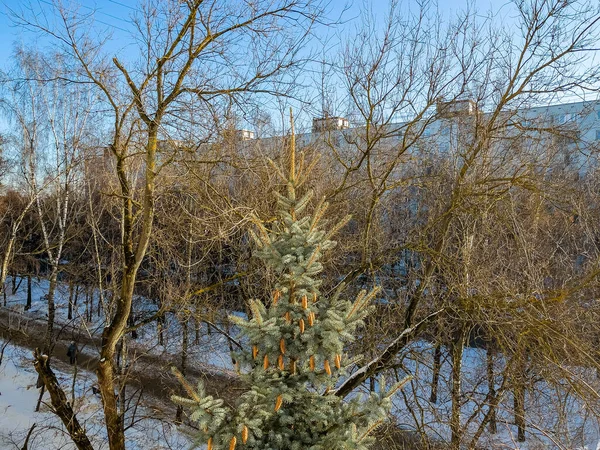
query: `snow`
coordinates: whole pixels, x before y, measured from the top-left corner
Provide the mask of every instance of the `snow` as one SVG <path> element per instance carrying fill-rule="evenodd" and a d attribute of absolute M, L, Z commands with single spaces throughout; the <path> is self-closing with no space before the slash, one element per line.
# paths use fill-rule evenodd
<path fill-rule="evenodd" d="M 33 368 L 31 351 L 8 344 L 0 370 L 0 449 L 21 448 L 31 424 L 37 423 L 29 445 L 30 450 L 75 449 L 60 420 L 43 405 L 40 413 L 33 412 L 40 392 L 35 387 L 37 376 Z M 139 422 L 127 431 L 128 450 L 190 449 L 190 438 L 172 424 L 175 407 L 169 400 L 163 401 L 145 395 L 144 405 L 136 410 Z M 91 437 L 94 448 L 99 450 L 108 448 L 100 399 L 92 394 L 92 386 L 96 380 L 96 375 L 79 368 L 74 389 L 75 399 L 73 405 L 79 420 Z M 99 337 L 105 320 L 95 312 L 91 322 L 85 320 L 85 300 L 81 293 L 77 305 L 73 310 L 73 320 L 67 320 L 69 289 L 65 283 L 58 283 L 55 299 L 56 307 L 56 329 L 61 330 L 58 340 L 70 340 L 74 332 L 82 332 L 91 337 Z M 226 372 L 233 369 L 226 338 L 215 332 L 208 334 L 204 325 L 195 344 L 195 330 L 190 326 L 189 366 L 213 367 L 215 371 Z M 32 278 L 32 308 L 28 311 L 23 311 L 26 300 L 26 280 L 22 282 L 16 293 L 12 296 L 10 276 L 7 282 L 7 306 L 13 313 L 10 318 L 11 326 L 27 330 L 29 320 L 47 320 L 47 304 L 44 297 L 48 288 L 48 280 Z M 130 353 L 136 356 L 142 353 L 164 357 L 173 357 L 181 352 L 181 331 L 179 321 L 167 318 L 164 333 L 164 345 L 158 345 L 158 334 L 156 325 L 152 324 L 138 330 L 139 336 L 137 340 L 128 339 Z M 53 363 L 53 368 L 66 394 L 70 398 L 73 373 L 72 367 L 58 361 Z M 137 309 L 151 311 L 155 306 L 140 296 L 136 301 Z M 99 351 L 94 345 L 80 346 L 80 352 L 97 356 Z M 97 305 L 98 292 L 94 292 L 94 304 Z M 43 400 L 49 402 L 48 393 Z"/>
<path fill-rule="evenodd" d="M 47 405 L 43 405 L 39 413 L 34 412 L 40 391 L 35 388 L 37 377 L 30 360 L 24 350 L 10 345 L 5 353 L 3 362 L 0 368 L 0 419 L 0 448 L 20 448 L 30 427 L 35 423 L 36 427 L 30 442 L 30 449 L 54 448 L 69 449 L 75 448 L 66 434 L 58 418 L 51 413 Z M 80 412 L 86 411 L 87 405 L 82 401 L 77 405 Z M 87 419 L 85 427 L 92 429 L 91 422 Z M 66 379 L 65 374 L 58 373 L 59 379 Z M 44 401 L 48 400 L 46 394 Z M 27 368 L 27 363 L 31 368 Z"/>
<path fill-rule="evenodd" d="M 526 443 L 517 443 L 517 430 L 513 422 L 513 398 L 509 392 L 504 395 L 497 411 L 498 432 L 492 435 L 486 430 L 479 442 L 480 447 L 488 449 L 507 449 L 530 450 L 549 449 L 572 450 L 600 450 L 600 423 L 590 409 L 600 407 L 600 399 L 594 404 L 585 404 L 569 390 L 568 386 L 538 381 L 532 391 L 528 391 L 526 399 Z M 415 377 L 393 401 L 393 412 L 400 424 L 407 429 L 425 432 L 429 435 L 446 440 L 450 438 L 450 420 L 451 398 L 449 390 L 451 375 L 451 360 L 445 348 L 441 368 L 437 405 L 429 402 L 431 387 L 434 347 L 424 340 L 412 344 L 406 351 L 402 363 L 405 371 Z M 485 381 L 486 359 L 485 350 L 466 347 L 463 356 L 463 374 L 461 382 L 464 401 L 461 412 L 461 424 L 473 413 L 480 419 L 487 408 L 477 414 L 477 407 L 482 404 L 487 393 L 487 385 Z M 597 390 L 600 386 L 594 371 L 579 369 L 579 375 Z M 476 419 L 467 430 L 467 436 L 472 435 L 480 421 Z M 565 422 L 564 417 L 570 418 Z"/>
<path fill-rule="evenodd" d="M 517 443 L 516 428 L 513 424 L 512 397 L 509 392 L 504 395 L 498 409 L 498 432 L 492 436 L 486 429 L 479 443 L 482 448 L 530 450 L 550 449 L 569 450 L 600 450 L 600 424 L 596 417 L 600 407 L 600 401 L 584 403 L 571 392 L 568 383 L 535 383 L 535 389 L 527 394 L 526 403 L 527 418 L 526 443 Z M 60 423 L 50 412 L 33 413 L 38 393 L 34 386 L 36 378 L 28 351 L 9 346 L 5 360 L 0 368 L 0 449 L 15 447 L 12 442 L 21 443 L 33 422 L 38 424 L 30 449 L 73 448 Z M 402 427 L 446 440 L 450 437 L 449 421 L 451 404 L 449 391 L 451 363 L 446 350 L 441 369 L 437 404 L 429 403 L 434 349 L 430 343 L 420 340 L 407 347 L 397 360 L 405 373 L 415 377 L 393 399 L 393 412 Z M 227 338 L 202 324 L 198 339 L 192 322 L 190 322 L 189 364 L 196 367 L 230 373 L 233 369 Z M 462 423 L 473 413 L 477 417 L 467 430 L 467 436 L 473 434 L 482 413 L 475 412 L 487 394 L 487 384 L 480 382 L 485 379 L 486 357 L 484 350 L 466 347 L 463 357 L 463 391 L 465 395 L 462 410 Z M 144 353 L 163 358 L 173 358 L 181 353 L 181 323 L 169 313 L 164 324 L 162 345 L 158 344 L 159 333 L 155 323 L 138 329 L 139 340 L 128 339 L 129 350 L 136 354 Z M 155 416 L 153 407 L 147 406 L 144 414 L 153 419 L 143 420 L 131 430 L 127 440 L 144 444 L 134 444 L 133 449 L 189 448 L 189 441 L 173 427 Z M 95 375 L 79 372 L 76 385 L 77 410 L 88 431 L 95 437 L 94 446 L 99 449 L 106 448 L 100 401 L 91 394 L 91 386 L 95 379 Z M 95 311 L 92 322 L 85 322 L 85 301 L 81 295 L 72 321 L 67 321 L 68 286 L 59 282 L 56 298 L 58 324 L 69 324 L 76 330 L 83 329 L 92 336 L 99 336 L 105 322 Z M 26 296 L 26 281 L 15 295 L 8 296 L 9 307 L 15 311 L 15 323 L 22 316 L 45 320 L 47 306 L 43 298 L 47 290 L 47 281 L 33 279 L 33 308 L 23 313 Z M 568 368 L 596 391 L 600 393 L 600 382 L 593 371 L 577 368 Z M 148 299 L 139 296 L 136 300 L 136 311 L 152 312 L 157 307 Z M 64 386 L 71 387 L 71 369 L 67 366 L 57 372 Z M 89 346 L 83 350 L 97 356 L 97 348 Z M 350 377 L 358 376 L 367 369 L 364 367 Z M 560 419 L 567 413 L 568 421 Z M 7 285 L 10 295 L 10 279 Z M 98 295 L 95 291 L 94 305 Z"/>
<path fill-rule="evenodd" d="M 48 404 L 43 404 L 40 412 L 34 412 L 40 390 L 35 388 L 37 378 L 29 351 L 9 344 L 6 350 L 0 371 L 0 449 L 20 449 L 31 426 L 37 424 L 29 444 L 31 450 L 75 449 L 60 420 L 50 411 Z M 161 411 L 149 404 L 138 409 L 137 416 L 143 419 L 127 432 L 128 449 L 132 450 L 187 449 L 191 446 L 189 438 L 162 419 Z M 106 434 L 103 424 L 100 398 L 92 394 L 91 387 L 95 378 L 93 374 L 79 370 L 76 378 L 73 407 L 81 424 L 85 427 L 95 449 L 107 449 Z M 53 369 L 66 394 L 70 399 L 73 374 L 73 367 L 61 365 L 61 369 Z M 49 397 L 46 393 L 43 400 L 49 404 Z"/>
<path fill-rule="evenodd" d="M 212 368 L 233 373 L 234 369 L 227 339 L 221 334 L 202 325 L 197 341 L 192 321 L 190 321 L 190 343 L 188 355 L 190 362 L 204 368 Z M 64 331 L 59 339 L 70 340 L 70 332 L 81 331 L 90 336 L 99 337 L 105 325 L 103 316 L 94 312 L 91 323 L 85 320 L 85 295 L 80 293 L 77 305 L 73 307 L 73 320 L 67 319 L 69 291 L 69 285 L 58 282 L 55 296 L 56 316 L 56 328 Z M 147 325 L 138 330 L 138 340 L 129 339 L 128 344 L 130 350 L 158 356 L 175 356 L 180 354 L 182 330 L 179 321 L 174 318 L 173 314 L 167 313 L 165 317 L 165 325 L 163 331 L 163 345 L 159 345 L 158 329 L 155 323 Z M 8 307 L 16 313 L 15 320 L 19 321 L 21 315 L 31 319 L 47 321 L 47 303 L 44 298 L 47 293 L 49 282 L 44 279 L 32 278 L 32 308 L 28 311 L 23 311 L 26 300 L 26 279 L 22 281 L 19 289 L 13 296 L 11 292 L 12 278 L 8 277 L 6 284 Z M 137 315 L 144 313 L 150 314 L 157 309 L 152 301 L 138 295 L 134 301 L 134 309 Z M 95 311 L 97 308 L 99 293 L 95 290 L 92 294 Z M 82 350 L 87 353 L 97 355 L 97 349 L 88 347 Z"/>

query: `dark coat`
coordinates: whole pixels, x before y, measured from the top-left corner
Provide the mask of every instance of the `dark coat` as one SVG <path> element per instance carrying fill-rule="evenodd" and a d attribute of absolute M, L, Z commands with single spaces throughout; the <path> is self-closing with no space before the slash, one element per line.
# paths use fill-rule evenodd
<path fill-rule="evenodd" d="M 73 341 L 69 346 L 67 352 L 67 357 L 69 357 L 70 363 L 70 364 L 74 364 L 76 359 L 78 350 L 76 345 Z"/>

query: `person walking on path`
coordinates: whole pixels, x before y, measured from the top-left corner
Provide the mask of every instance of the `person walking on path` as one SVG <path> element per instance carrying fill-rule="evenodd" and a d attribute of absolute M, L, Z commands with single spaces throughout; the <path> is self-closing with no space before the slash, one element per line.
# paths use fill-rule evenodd
<path fill-rule="evenodd" d="M 78 350 L 75 341 L 71 341 L 71 342 L 68 348 L 67 355 L 69 357 L 69 361 L 71 365 L 75 364 L 77 357 Z"/>

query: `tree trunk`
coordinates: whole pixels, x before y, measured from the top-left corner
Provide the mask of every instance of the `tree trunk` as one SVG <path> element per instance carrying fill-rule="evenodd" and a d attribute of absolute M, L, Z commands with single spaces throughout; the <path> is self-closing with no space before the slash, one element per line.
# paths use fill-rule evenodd
<path fill-rule="evenodd" d="M 495 351 L 491 347 L 489 343 L 486 351 L 487 367 L 488 395 L 489 399 L 495 399 L 496 397 L 495 381 L 494 366 L 494 361 Z M 497 434 L 496 410 L 494 406 L 490 404 L 489 430 L 491 434 Z"/>
<path fill-rule="evenodd" d="M 110 450 L 125 450 L 125 442 L 123 422 L 119 413 L 115 396 L 114 361 L 116 347 L 125 332 L 131 313 L 135 283 L 139 267 L 146 253 L 150 240 L 153 225 L 157 138 L 159 118 L 155 116 L 155 121 L 148 124 L 148 140 L 146 146 L 145 183 L 140 218 L 140 230 L 136 245 L 134 242 L 134 235 L 135 217 L 129 183 L 124 158 L 118 157 L 116 163 L 116 170 L 121 186 L 122 202 L 122 239 L 123 261 L 120 291 L 113 314 L 108 325 L 103 329 L 99 363 L 97 370 L 98 383 L 102 398 L 109 445 Z"/>
<path fill-rule="evenodd" d="M 73 304 L 74 284 L 72 280 L 70 280 L 69 283 L 69 289 L 68 310 L 68 320 L 72 320 L 73 314 Z"/>
<path fill-rule="evenodd" d="M 79 423 L 77 418 L 64 392 L 58 383 L 55 375 L 51 369 L 48 362 L 48 355 L 41 354 L 37 348 L 34 353 L 35 362 L 34 366 L 44 385 L 48 389 L 55 414 L 60 418 L 67 430 L 72 440 L 79 450 L 94 450 L 91 443 L 88 438 L 85 429 Z"/>
<path fill-rule="evenodd" d="M 89 289 L 86 288 L 85 291 L 85 313 L 84 313 L 86 321 L 90 322 L 92 314 L 91 315 L 90 308 Z"/>
<path fill-rule="evenodd" d="M 451 410 L 450 424 L 451 432 L 451 448 L 454 450 L 460 450 L 463 432 L 461 421 L 461 406 L 462 401 L 461 394 L 461 382 L 462 362 L 465 340 L 465 330 L 461 329 L 458 337 L 452 345 L 452 375 L 451 398 L 452 403 Z"/>
<path fill-rule="evenodd" d="M 157 329 L 158 343 L 158 345 L 163 346 L 164 346 L 164 314 L 156 318 Z M 162 308 L 162 301 L 160 300 L 159 299 L 158 304 L 159 309 Z"/>
<path fill-rule="evenodd" d="M 76 284 L 75 287 L 74 295 L 73 306 L 77 312 L 78 297 L 80 288 L 78 284 Z"/>
<path fill-rule="evenodd" d="M 11 237 L 6 247 L 1 266 L 0 267 L 0 290 L 2 291 L 4 299 L 4 306 L 6 306 L 6 287 L 5 285 L 8 272 L 8 267 L 12 252 L 12 248 L 14 244 L 14 237 Z"/>
<path fill-rule="evenodd" d="M 22 275 L 21 277 L 20 275 L 19 280 L 16 286 L 14 286 L 14 290 L 13 294 L 16 294 L 22 283 L 23 279 Z"/>
<path fill-rule="evenodd" d="M 115 360 L 116 347 L 125 330 L 129 315 L 133 294 L 135 279 L 135 270 L 128 269 L 124 274 L 121 287 L 121 293 L 117 300 L 116 310 L 110 325 L 104 328 L 102 335 L 102 344 L 100 354 L 100 359 L 97 370 L 98 384 L 102 398 L 109 445 L 110 450 L 125 450 L 125 443 L 123 423 L 117 404 L 117 396 L 115 390 Z"/>
<path fill-rule="evenodd" d="M 430 402 L 436 404 L 437 402 L 437 398 L 440 372 L 441 368 L 441 354 L 442 356 L 441 348 L 441 344 L 436 344 L 434 352 L 433 367 L 432 384 L 431 389 Z"/>
<path fill-rule="evenodd" d="M 199 345 L 200 341 L 200 321 L 196 314 L 194 319 L 195 327 L 195 336 L 194 343 L 195 345 Z"/>
<path fill-rule="evenodd" d="M 26 311 L 31 309 L 32 305 L 32 279 L 31 274 L 27 274 L 27 298 L 25 308 Z"/>
<path fill-rule="evenodd" d="M 99 289 L 99 295 L 97 307 L 97 317 L 100 318 L 103 310 L 103 305 L 104 305 L 103 301 L 104 295 Z M 92 307 L 93 305 L 93 298 L 92 300 Z"/>
<path fill-rule="evenodd" d="M 29 447 L 28 447 L 30 439 L 34 430 L 37 425 L 35 422 L 30 428 L 27 434 L 23 445 L 21 448 L 21 450 L 28 450 Z"/>
<path fill-rule="evenodd" d="M 237 364 L 237 362 L 234 356 L 234 349 L 232 343 L 230 339 L 227 340 L 227 341 L 231 359 L 232 363 L 232 364 L 235 368 Z M 227 335 L 230 335 L 230 327 L 228 319 L 225 323 L 226 325 L 226 329 Z"/>
<path fill-rule="evenodd" d="M 127 322 L 127 326 L 130 327 L 134 327 L 135 325 L 135 319 L 133 313 L 133 305 L 130 310 L 129 316 Z M 138 334 L 136 329 L 132 329 L 131 332 L 131 337 L 134 341 L 138 338 Z"/>
<path fill-rule="evenodd" d="M 46 336 L 46 340 L 44 352 L 49 356 L 50 356 L 54 346 L 55 337 L 54 336 L 55 309 L 55 301 L 54 301 L 57 284 L 58 269 L 57 265 L 53 265 L 50 276 L 49 283 L 49 288 L 47 296 L 48 306 L 48 318 Z"/>
<path fill-rule="evenodd" d="M 189 317 L 186 316 L 183 320 L 182 325 L 182 343 L 181 360 L 181 364 L 180 371 L 183 377 L 187 376 L 186 375 L 187 360 L 188 354 L 189 327 L 188 325 Z M 177 407 L 175 422 L 181 424 L 182 423 L 183 411 L 183 407 L 179 404 Z"/>
<path fill-rule="evenodd" d="M 36 405 L 35 412 L 39 412 L 40 410 L 41 404 L 45 390 L 45 385 L 42 385 L 38 399 Z"/>
<path fill-rule="evenodd" d="M 6 273 L 8 262 L 5 255 L 5 258 L 3 258 L 2 266 L 0 268 L 0 289 L 2 292 L 5 299 L 6 299 L 6 288 L 5 284 L 7 275 L 7 273 Z M 5 305 L 6 307 L 6 302 Z"/>
<path fill-rule="evenodd" d="M 120 359 L 120 368 L 118 363 L 120 376 L 119 385 L 120 389 L 118 395 L 120 410 L 121 426 L 124 431 L 125 427 L 126 398 L 126 381 L 125 383 L 128 362 L 127 353 L 127 349 L 126 336 L 122 337 L 119 351 Z"/>
<path fill-rule="evenodd" d="M 515 371 L 515 375 L 513 379 L 513 396 L 514 418 L 515 425 L 517 426 L 517 442 L 525 442 L 525 390 L 525 372 L 526 368 L 525 353 L 522 349 L 517 356 Z"/>

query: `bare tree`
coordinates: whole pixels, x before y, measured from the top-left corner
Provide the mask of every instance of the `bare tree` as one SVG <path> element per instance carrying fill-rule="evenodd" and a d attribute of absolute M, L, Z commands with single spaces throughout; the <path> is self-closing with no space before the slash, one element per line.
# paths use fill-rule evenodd
<path fill-rule="evenodd" d="M 489 24 L 481 25 L 469 20 L 472 13 L 468 12 L 454 25 L 448 28 L 451 38 L 448 45 L 433 44 L 425 47 L 444 50 L 446 66 L 437 71 L 432 69 L 422 72 L 457 74 L 447 88 L 436 91 L 436 96 L 441 95 L 450 101 L 433 111 L 438 114 L 427 117 L 445 118 L 444 105 L 452 105 L 452 100 L 464 93 L 473 101 L 473 111 L 487 111 L 470 116 L 467 131 L 455 131 L 460 138 L 450 161 L 454 166 L 445 196 L 445 202 L 429 214 L 429 225 L 425 227 L 422 242 L 408 242 L 408 248 L 417 248 L 425 255 L 418 283 L 408 297 L 404 315 L 404 330 L 370 366 L 350 377 L 337 390 L 337 395 L 345 395 L 369 377 L 393 363 L 395 357 L 413 338 L 402 338 L 414 334 L 433 322 L 435 313 L 420 321 L 416 318 L 419 309 L 429 304 L 426 294 L 436 279 L 441 263 L 446 259 L 452 231 L 462 209 L 466 207 L 474 196 L 487 195 L 486 192 L 500 192 L 517 185 L 525 186 L 535 174 L 527 169 L 523 161 L 504 167 L 508 173 L 496 174 L 485 170 L 490 161 L 501 156 L 495 154 L 501 141 L 514 132 L 523 130 L 522 122 L 513 111 L 545 96 L 577 89 L 591 89 L 598 76 L 596 68 L 582 69 L 573 63 L 582 59 L 584 54 L 593 50 L 593 37 L 598 31 L 599 18 L 588 4 L 580 2 L 543 1 L 516 5 L 523 37 L 513 38 L 493 29 L 489 34 L 485 34 Z M 401 179 L 392 184 L 386 174 L 394 174 L 400 160 L 394 159 L 394 165 L 385 168 L 380 186 L 385 188 L 408 184 L 409 180 Z M 363 152 L 359 161 L 364 161 L 368 176 L 376 172 L 368 166 L 381 167 L 369 160 L 370 152 Z M 412 133 L 404 133 L 398 146 L 404 154 L 409 155 L 405 141 Z M 423 101 L 412 101 L 407 96 L 406 107 L 428 105 Z M 367 85 L 361 88 L 364 98 L 369 98 L 374 88 Z M 372 73 L 378 74 L 379 64 L 370 64 Z M 434 87 L 444 86 L 435 78 L 429 82 Z M 407 122 L 416 125 L 424 123 L 425 118 Z M 405 39 L 406 42 L 418 45 L 420 39 Z M 453 129 L 458 130 L 466 128 L 458 122 Z M 412 62 L 413 74 L 419 65 Z M 427 85 L 418 92 L 429 92 Z M 524 127 L 530 131 L 535 131 L 535 127 Z M 352 67 L 365 67 L 362 63 Z M 450 122 L 445 128 L 452 130 Z M 370 139 L 366 133 L 362 140 Z M 436 103 L 431 98 L 430 107 Z M 353 168 L 349 173 L 358 171 Z"/>
<path fill-rule="evenodd" d="M 140 65 L 130 65 L 116 58 L 106 58 L 98 44 L 88 40 L 86 27 L 80 18 L 58 3 L 54 11 L 65 26 L 61 29 L 49 29 L 41 22 L 19 12 L 14 14 L 22 24 L 50 33 L 84 74 L 79 80 L 92 84 L 102 94 L 111 114 L 109 118 L 114 125 L 108 147 L 113 157 L 115 174 L 118 180 L 118 192 L 114 193 L 121 199 L 122 261 L 119 292 L 115 299 L 103 333 L 99 367 L 97 371 L 103 403 L 110 449 L 123 449 L 125 445 L 123 422 L 115 398 L 115 381 L 114 359 L 117 347 L 125 332 L 130 316 L 137 274 L 151 240 L 155 210 L 155 188 L 162 169 L 174 156 L 160 148 L 159 141 L 167 139 L 171 131 L 186 125 L 185 118 L 179 116 L 182 105 L 200 105 L 200 111 L 209 111 L 223 97 L 242 100 L 247 93 L 286 93 L 290 85 L 281 76 L 297 67 L 299 47 L 307 40 L 308 32 L 320 13 L 317 3 L 302 0 L 256 1 L 252 6 L 229 2 L 195 0 L 187 2 L 147 2 L 132 21 L 140 39 Z M 141 178 L 141 188 L 135 181 L 137 175 Z M 254 57 L 246 58 L 249 48 Z M 247 61 L 240 68 L 239 61 Z"/>

